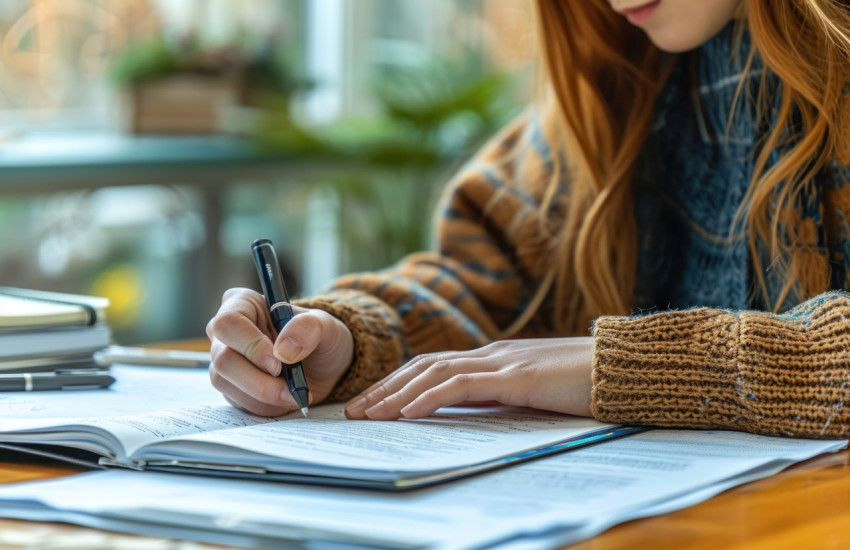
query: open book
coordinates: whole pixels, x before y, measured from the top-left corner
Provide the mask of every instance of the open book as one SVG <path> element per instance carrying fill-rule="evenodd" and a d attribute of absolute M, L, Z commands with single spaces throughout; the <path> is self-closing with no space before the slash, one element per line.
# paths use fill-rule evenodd
<path fill-rule="evenodd" d="M 426 419 L 382 422 L 346 420 L 342 404 L 311 407 L 309 418 L 301 418 L 300 413 L 272 419 L 251 416 L 226 405 L 203 404 L 172 410 L 123 416 L 68 420 L 19 418 L 4 420 L 0 440 L 3 447 L 58 456 L 92 455 L 100 465 L 269 480 L 302 482 L 388 489 L 407 489 L 441 482 L 641 430 L 639 428 L 603 424 L 594 420 L 516 408 L 447 408 Z"/>

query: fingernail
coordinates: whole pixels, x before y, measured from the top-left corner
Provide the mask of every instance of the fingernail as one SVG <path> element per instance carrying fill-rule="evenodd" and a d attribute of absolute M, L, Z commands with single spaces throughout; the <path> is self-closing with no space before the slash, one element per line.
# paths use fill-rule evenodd
<path fill-rule="evenodd" d="M 401 409 L 400 412 L 403 416 L 407 417 L 407 412 L 411 410 L 413 405 L 413 403 L 410 403 Z"/>
<path fill-rule="evenodd" d="M 364 396 L 360 395 L 349 402 L 345 407 L 345 411 L 350 414 L 355 415 L 360 415 L 363 411 L 365 407 L 366 402 L 366 398 Z"/>
<path fill-rule="evenodd" d="M 277 345 L 277 354 L 286 362 L 295 362 L 303 348 L 299 342 L 289 336 Z"/>
<path fill-rule="evenodd" d="M 380 412 L 381 409 L 383 409 L 386 403 L 385 400 L 383 400 L 371 407 L 365 411 L 366 416 L 371 417 Z"/>

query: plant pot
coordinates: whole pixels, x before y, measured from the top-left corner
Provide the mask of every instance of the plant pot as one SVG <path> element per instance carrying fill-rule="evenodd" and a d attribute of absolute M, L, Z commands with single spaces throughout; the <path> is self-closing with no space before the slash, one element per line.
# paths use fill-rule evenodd
<path fill-rule="evenodd" d="M 237 79 L 229 76 L 186 74 L 176 74 L 133 83 L 123 94 L 122 102 L 123 118 L 123 125 L 126 131 L 138 134 L 211 134 L 221 132 L 225 110 L 237 103 L 240 96 L 240 85 Z"/>

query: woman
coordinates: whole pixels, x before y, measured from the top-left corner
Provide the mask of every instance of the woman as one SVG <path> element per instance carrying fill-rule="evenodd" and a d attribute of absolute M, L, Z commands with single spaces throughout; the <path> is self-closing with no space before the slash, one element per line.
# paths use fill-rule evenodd
<path fill-rule="evenodd" d="M 623 422 L 675 427 L 716 428 L 803 437 L 847 437 L 850 415 L 842 406 L 850 394 L 850 296 L 844 293 L 850 253 L 850 133 L 846 126 L 850 57 L 850 9 L 840 0 L 594 0 L 537 0 L 537 16 L 550 94 L 493 140 L 447 189 L 438 221 L 438 251 L 411 255 L 389 271 L 344 276 L 325 294 L 300 301 L 299 313 L 275 338 L 260 294 L 244 289 L 229 290 L 207 329 L 213 352 L 212 382 L 234 406 L 262 415 L 279 415 L 296 408 L 279 374 L 281 361 L 303 361 L 314 401 L 350 399 L 345 410 L 350 418 L 388 419 L 423 416 L 452 403 L 489 400 Z"/>

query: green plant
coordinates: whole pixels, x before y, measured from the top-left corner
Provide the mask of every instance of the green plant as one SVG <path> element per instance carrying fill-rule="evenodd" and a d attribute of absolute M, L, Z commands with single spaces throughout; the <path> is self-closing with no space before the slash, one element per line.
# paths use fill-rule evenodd
<path fill-rule="evenodd" d="M 289 99 L 294 93 L 312 86 L 308 80 L 297 75 L 289 51 L 282 39 L 270 36 L 260 41 L 243 39 L 224 45 L 208 46 L 192 35 L 179 38 L 158 35 L 148 41 L 136 45 L 114 59 L 109 71 L 109 81 L 120 86 L 178 73 L 217 76 L 229 76 L 243 82 L 246 94 L 250 94 L 252 100 L 273 101 L 275 97 Z"/>
<path fill-rule="evenodd" d="M 151 40 L 129 49 L 114 59 L 109 70 L 109 80 L 116 85 L 123 85 L 172 73 L 177 71 L 179 66 L 178 56 L 174 48 L 160 35 Z"/>

